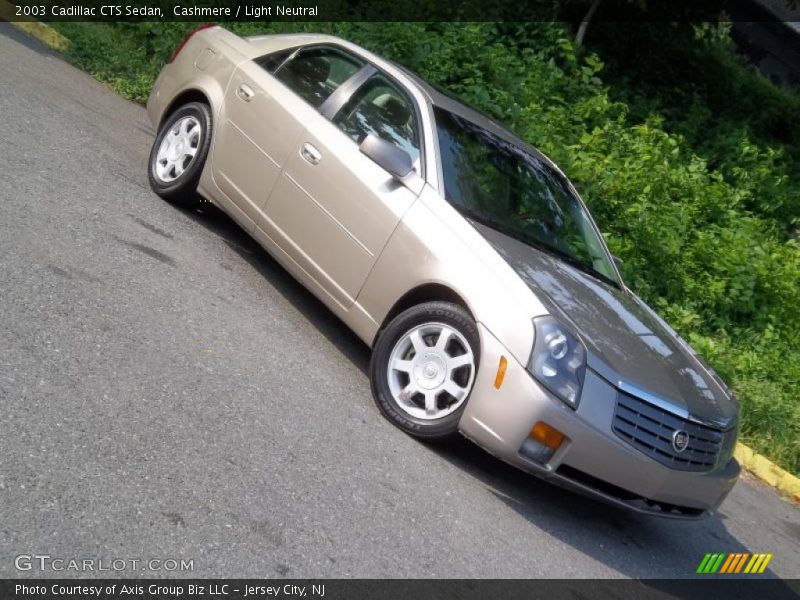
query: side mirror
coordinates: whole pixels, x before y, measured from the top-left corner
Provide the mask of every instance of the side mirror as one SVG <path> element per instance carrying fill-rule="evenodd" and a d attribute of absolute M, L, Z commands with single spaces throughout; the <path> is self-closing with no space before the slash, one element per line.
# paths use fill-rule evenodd
<path fill-rule="evenodd" d="M 622 259 L 621 259 L 615 255 L 612 255 L 612 258 L 618 270 L 621 270 L 622 268 L 623 263 Z"/>
<path fill-rule="evenodd" d="M 370 134 L 362 141 L 358 149 L 365 155 L 396 178 L 402 181 L 412 172 L 413 164 L 410 156 L 408 153 L 383 139 L 374 135 Z"/>

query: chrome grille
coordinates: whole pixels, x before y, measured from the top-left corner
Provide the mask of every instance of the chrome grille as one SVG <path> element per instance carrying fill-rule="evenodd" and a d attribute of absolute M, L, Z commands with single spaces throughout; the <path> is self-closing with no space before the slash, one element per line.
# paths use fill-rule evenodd
<path fill-rule="evenodd" d="M 727 461 L 732 450 L 733 432 L 729 435 L 724 432 L 684 419 L 647 402 L 619 391 L 612 427 L 617 435 L 637 449 L 660 463 L 677 470 L 690 471 L 707 471 L 712 469 L 723 459 Z M 685 451 L 677 452 L 672 445 L 673 434 L 680 430 L 685 431 L 690 438 Z"/>

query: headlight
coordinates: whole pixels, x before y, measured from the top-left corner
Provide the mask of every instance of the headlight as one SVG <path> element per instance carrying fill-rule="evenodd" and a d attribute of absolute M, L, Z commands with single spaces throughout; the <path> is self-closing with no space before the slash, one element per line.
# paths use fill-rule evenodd
<path fill-rule="evenodd" d="M 578 406 L 585 374 L 586 352 L 581 342 L 551 316 L 535 317 L 534 324 L 536 337 L 528 368 L 529 372 L 544 386 L 551 392 L 575 410 Z"/>

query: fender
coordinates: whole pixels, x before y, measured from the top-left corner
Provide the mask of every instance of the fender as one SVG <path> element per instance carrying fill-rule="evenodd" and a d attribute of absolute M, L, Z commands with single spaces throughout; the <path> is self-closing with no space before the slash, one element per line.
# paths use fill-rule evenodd
<path fill-rule="evenodd" d="M 357 304 L 378 324 L 382 324 L 397 300 L 419 286 L 432 283 L 447 287 L 463 299 L 475 319 L 494 334 L 520 363 L 526 364 L 532 348 L 534 332 L 532 318 L 548 312 L 531 291 L 487 242 L 463 219 L 451 217 L 452 226 L 441 219 L 437 211 L 456 211 L 427 186 L 421 196 L 410 208 L 388 242 L 357 298 Z"/>

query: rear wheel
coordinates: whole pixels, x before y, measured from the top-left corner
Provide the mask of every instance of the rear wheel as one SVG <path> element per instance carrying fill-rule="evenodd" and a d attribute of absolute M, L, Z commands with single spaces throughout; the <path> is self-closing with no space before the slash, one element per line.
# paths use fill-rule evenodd
<path fill-rule="evenodd" d="M 188 206 L 195 204 L 198 199 L 196 190 L 207 156 L 210 145 L 211 123 L 211 111 L 205 103 L 193 102 L 180 107 L 169 116 L 160 129 L 152 147 L 149 160 L 149 181 L 154 192 L 163 198 L 177 205 Z"/>
<path fill-rule="evenodd" d="M 443 302 L 429 302 L 411 308 L 398 315 L 381 333 L 375 345 L 370 368 L 371 383 L 374 398 L 383 415 L 394 424 L 411 435 L 431 441 L 446 441 L 457 437 L 458 424 L 472 390 L 479 361 L 479 338 L 476 325 L 465 309 L 455 304 Z"/>

